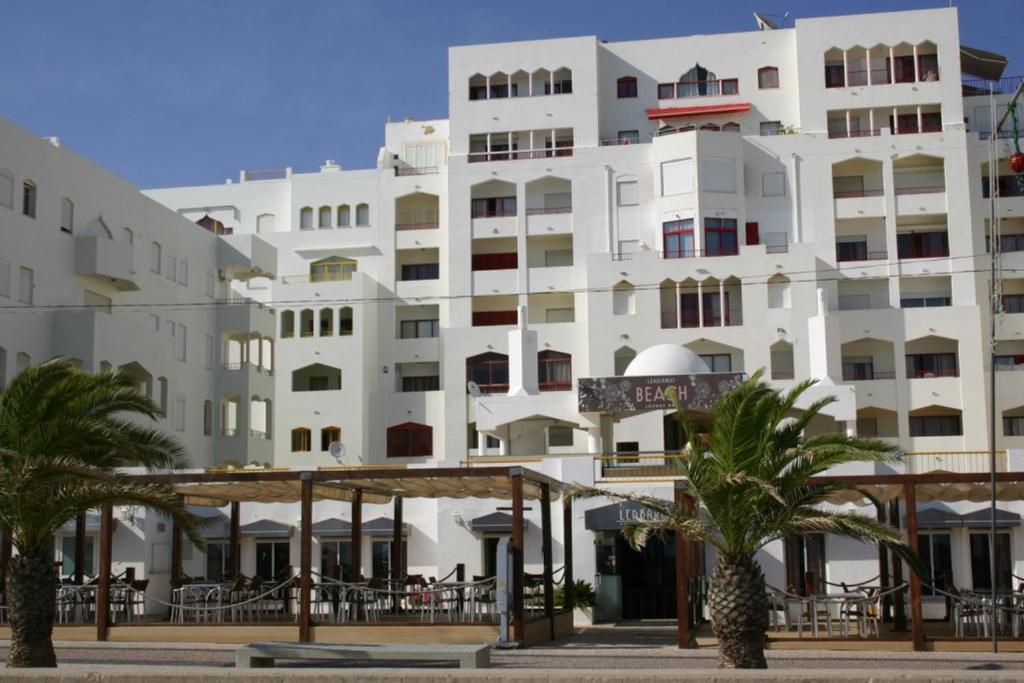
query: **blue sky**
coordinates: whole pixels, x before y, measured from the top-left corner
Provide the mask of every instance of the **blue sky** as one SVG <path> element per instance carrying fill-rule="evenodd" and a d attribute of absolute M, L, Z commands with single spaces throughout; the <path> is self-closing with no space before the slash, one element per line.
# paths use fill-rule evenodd
<path fill-rule="evenodd" d="M 512 2 L 439 0 L 318 1 L 308 0 L 167 0 L 149 2 L 100 0 L 4 2 L 0 46 L 0 114 L 41 135 L 59 135 L 65 145 L 142 187 L 218 183 L 244 169 L 290 166 L 311 171 L 331 157 L 348 169 L 373 166 L 387 119 L 444 117 L 447 109 L 447 47 L 451 45 L 594 34 L 611 41 L 753 29 L 752 10 L 800 17 L 946 6 L 945 0 L 787 0 L 715 0 L 711 2 L 652 0 L 636 4 L 601 0 L 516 0 Z M 1024 0 L 974 0 L 959 2 L 962 42 L 1010 56 L 1006 75 L 1024 74 Z"/>

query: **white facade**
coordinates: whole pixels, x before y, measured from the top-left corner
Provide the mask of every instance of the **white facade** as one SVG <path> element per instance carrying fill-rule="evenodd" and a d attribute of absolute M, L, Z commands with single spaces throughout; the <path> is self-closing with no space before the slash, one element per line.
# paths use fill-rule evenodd
<path fill-rule="evenodd" d="M 80 301 L 86 287 L 121 304 L 203 301 L 203 272 L 217 271 L 216 299 L 231 291 L 272 307 L 190 308 L 179 319 L 189 330 L 188 362 L 176 366 L 170 349 L 140 348 L 139 337 L 167 344 L 167 334 L 146 329 L 148 313 L 124 308 L 139 335 L 116 332 L 120 313 L 17 315 L 28 324 L 0 329 L 9 377 L 22 350 L 36 359 L 59 353 L 81 358 L 86 369 L 136 360 L 184 394 L 190 419 L 183 434 L 197 464 L 264 463 L 300 468 L 345 464 L 457 465 L 478 456 L 505 456 L 569 482 L 601 479 L 593 456 L 621 451 L 660 452 L 673 447 L 660 410 L 616 419 L 576 411 L 575 379 L 621 374 L 635 354 L 659 344 L 683 345 L 701 356 L 712 371 L 752 372 L 760 367 L 783 389 L 811 376 L 839 400 L 816 428 L 885 437 L 911 452 L 959 453 L 989 448 L 987 203 L 981 186 L 987 163 L 988 97 L 964 97 L 956 9 L 799 20 L 789 29 L 613 43 L 586 37 L 450 48 L 448 120 L 389 122 L 376 168 L 349 171 L 328 160 L 318 172 L 246 172 L 222 185 L 146 191 L 178 217 L 87 163 L 4 124 L 1 164 L 13 172 L 16 195 L 27 177 L 40 187 L 38 219 L 3 210 L 2 259 L 36 268 L 37 305 Z M 494 501 L 410 503 L 410 571 L 444 575 L 458 558 L 470 574 L 484 571 L 483 546 L 465 522 L 495 510 Z M 1024 279 L 1012 274 L 1024 249 L 1024 192 L 999 201 L 1007 253 L 998 352 L 1006 369 L 1024 367 Z M 87 253 L 87 225 L 99 213 L 112 231 L 135 225 L 135 270 L 120 291 L 51 261 L 54 250 Z M 997 388 L 998 448 L 1024 449 L 1024 373 L 1000 372 Z M 828 539 L 829 580 L 859 580 L 878 573 L 872 551 Z M 160 239 L 165 257 L 189 250 L 189 290 L 149 271 L 147 248 Z M 917 469 L 984 466 L 980 456 L 912 456 Z M 83 350 L 61 346 L 78 335 L 58 333 L 67 317 L 78 331 L 91 320 L 103 339 Z M 204 335 L 217 338 L 216 366 L 234 367 L 248 347 L 243 370 L 206 370 L 200 361 Z M 213 439 L 195 431 L 192 421 L 204 399 L 217 406 Z M 248 507 L 247 516 L 296 523 L 297 507 Z M 75 200 L 75 237 L 55 228 L 63 195 Z M 971 584 L 966 537 L 956 536 L 957 585 Z M 596 560 L 588 542 L 576 544 L 577 577 L 593 576 Z M 785 581 L 780 547 L 765 555 L 769 582 Z M 670 484 L 636 480 L 613 485 L 670 495 Z M 190 224 L 209 216 L 234 234 L 218 238 Z M 1013 529 L 1015 572 L 1024 574 L 1024 535 Z M 347 509 L 318 504 L 317 517 L 348 517 Z M 110 182 L 123 189 L 115 197 L 89 189 Z M 272 401 L 266 411 L 249 409 L 253 398 Z M 345 447 L 337 459 L 327 449 L 337 440 Z M 479 399 L 466 392 L 471 379 L 483 392 Z"/>

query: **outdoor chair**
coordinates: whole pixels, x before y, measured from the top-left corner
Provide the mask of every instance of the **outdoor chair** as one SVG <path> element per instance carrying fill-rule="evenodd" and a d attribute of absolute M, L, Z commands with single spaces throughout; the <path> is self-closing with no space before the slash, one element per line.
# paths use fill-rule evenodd
<path fill-rule="evenodd" d="M 955 638 L 963 638 L 966 630 L 970 627 L 974 631 L 973 635 L 977 636 L 982 635 L 982 630 L 987 637 L 989 620 L 987 607 L 972 600 L 968 600 L 956 587 L 951 585 L 948 592 L 954 596 L 953 601 L 952 618 Z"/>

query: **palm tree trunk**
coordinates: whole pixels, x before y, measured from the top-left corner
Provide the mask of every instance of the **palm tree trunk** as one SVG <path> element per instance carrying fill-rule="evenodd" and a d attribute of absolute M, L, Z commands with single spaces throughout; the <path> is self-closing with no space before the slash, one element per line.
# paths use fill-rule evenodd
<path fill-rule="evenodd" d="M 11 642 L 7 662 L 7 667 L 56 667 L 56 659 L 52 641 L 52 634 L 55 610 L 57 577 L 52 559 L 44 555 L 15 556 L 10 562 L 7 579 L 8 617 L 11 629 Z"/>
<path fill-rule="evenodd" d="M 765 582 L 760 565 L 751 557 L 736 559 L 719 556 L 709 583 L 708 602 L 712 626 L 719 642 L 719 667 L 724 668 L 767 668 L 764 652 L 765 635 L 768 625 L 768 608 Z"/>

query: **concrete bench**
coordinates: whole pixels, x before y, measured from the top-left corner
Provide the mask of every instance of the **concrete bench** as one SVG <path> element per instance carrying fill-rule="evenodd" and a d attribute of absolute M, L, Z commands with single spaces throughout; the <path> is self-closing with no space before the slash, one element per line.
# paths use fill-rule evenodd
<path fill-rule="evenodd" d="M 294 643 L 254 643 L 236 650 L 236 668 L 273 668 L 275 659 L 293 659 L 403 661 L 457 661 L 461 668 L 489 668 L 490 647 L 486 645 L 446 644 L 318 644 Z"/>

